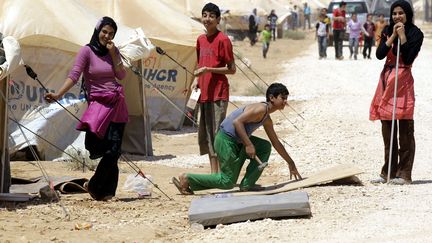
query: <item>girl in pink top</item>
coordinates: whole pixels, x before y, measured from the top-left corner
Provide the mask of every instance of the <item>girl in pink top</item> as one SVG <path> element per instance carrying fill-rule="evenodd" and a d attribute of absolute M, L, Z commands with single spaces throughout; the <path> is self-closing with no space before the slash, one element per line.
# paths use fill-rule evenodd
<path fill-rule="evenodd" d="M 123 79 L 126 74 L 119 52 L 112 40 L 116 34 L 117 26 L 113 19 L 109 17 L 103 17 L 97 24 L 94 30 L 90 43 L 80 49 L 72 69 L 64 84 L 57 93 L 47 93 L 44 98 L 49 102 L 60 99 L 73 85 L 77 83 L 82 73 L 87 97 L 88 107 L 81 118 L 77 126 L 77 130 L 86 131 L 85 144 L 86 149 L 89 150 L 91 159 L 102 158 L 99 163 L 95 173 L 86 186 L 89 193 L 95 200 L 107 200 L 115 196 L 119 172 L 117 163 L 121 153 L 121 144 L 125 125 L 128 120 L 128 113 L 125 101 L 123 87 L 116 81 Z"/>

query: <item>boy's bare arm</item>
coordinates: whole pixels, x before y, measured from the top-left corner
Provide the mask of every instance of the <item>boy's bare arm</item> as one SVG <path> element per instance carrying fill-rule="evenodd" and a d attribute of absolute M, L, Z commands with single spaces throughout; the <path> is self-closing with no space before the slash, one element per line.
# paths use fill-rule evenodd
<path fill-rule="evenodd" d="M 282 144 L 279 140 L 274 129 L 272 121 L 270 117 L 269 119 L 267 119 L 263 125 L 266 133 L 270 140 L 272 144 L 272 145 L 275 149 L 288 164 L 290 172 L 290 178 L 291 180 L 293 175 L 296 180 L 302 179 L 302 178 L 298 171 L 294 162 Z"/>
<path fill-rule="evenodd" d="M 235 74 L 236 70 L 236 68 L 234 60 L 230 63 L 229 63 L 224 67 L 202 67 L 195 70 L 194 74 L 195 76 L 199 76 L 204 73 L 209 72 L 220 74 Z"/>

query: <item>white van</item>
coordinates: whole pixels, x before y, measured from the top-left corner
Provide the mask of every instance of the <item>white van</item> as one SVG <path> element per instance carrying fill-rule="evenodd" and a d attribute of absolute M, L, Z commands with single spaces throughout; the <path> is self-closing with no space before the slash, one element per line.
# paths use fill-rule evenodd
<path fill-rule="evenodd" d="M 363 24 L 365 21 L 366 23 L 367 16 L 370 12 L 369 4 L 370 0 L 332 0 L 329 5 L 328 10 L 328 17 L 333 21 L 332 16 L 333 18 L 333 11 L 338 8 L 339 8 L 342 1 L 346 2 L 346 14 L 347 22 L 351 17 L 352 13 L 357 13 L 357 17 L 359 22 Z M 333 37 L 332 28 L 331 28 L 329 40 L 329 44 L 331 47 L 334 43 L 333 42 Z M 344 40 L 348 41 L 349 35 L 349 30 L 347 30 L 344 36 Z M 385 1 L 387 0 L 383 0 L 381 1 Z"/>
<path fill-rule="evenodd" d="M 391 5 L 397 0 L 373 0 L 372 4 L 371 5 L 371 13 L 375 16 L 377 17 L 378 16 L 381 14 L 383 14 L 386 21 L 388 21 L 390 17 L 390 9 Z M 410 0 L 404 0 L 410 3 L 411 7 L 413 7 L 412 1 Z"/>

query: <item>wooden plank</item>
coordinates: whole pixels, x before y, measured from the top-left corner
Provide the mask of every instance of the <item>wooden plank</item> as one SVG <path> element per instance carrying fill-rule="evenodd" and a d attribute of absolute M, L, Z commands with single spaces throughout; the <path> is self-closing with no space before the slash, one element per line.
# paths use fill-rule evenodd
<path fill-rule="evenodd" d="M 333 167 L 332 167 L 299 181 L 291 181 L 278 184 L 269 185 L 265 186 L 259 191 L 254 191 L 240 192 L 238 189 L 229 191 L 216 189 L 205 191 L 208 193 L 216 194 L 221 193 L 232 193 L 236 196 L 247 195 L 267 195 L 279 193 L 307 187 L 329 183 L 336 180 L 352 176 L 363 173 L 361 170 L 352 165 L 338 165 Z"/>
<path fill-rule="evenodd" d="M 197 223 L 201 224 L 205 226 L 238 222 L 267 218 L 295 217 L 304 216 L 310 216 L 311 212 L 307 192 L 291 192 L 274 195 L 253 195 L 237 197 L 229 196 L 228 197 L 210 196 L 193 199 L 189 209 L 189 218 L 190 224 Z"/>

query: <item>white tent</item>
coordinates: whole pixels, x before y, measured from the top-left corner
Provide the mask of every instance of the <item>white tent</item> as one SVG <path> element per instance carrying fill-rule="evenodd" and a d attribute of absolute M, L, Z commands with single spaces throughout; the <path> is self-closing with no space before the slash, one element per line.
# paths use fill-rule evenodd
<path fill-rule="evenodd" d="M 96 15 L 76 1 L 72 0 L 23 0 L 17 1 L 5 0 L 0 2 L 0 31 L 5 36 L 13 36 L 20 42 L 22 50 L 22 57 L 25 63 L 33 68 L 38 75 L 39 80 L 50 90 L 55 90 L 61 87 L 73 63 L 76 54 L 81 47 L 89 42 L 97 21 L 101 16 Z M 63 149 L 74 143 L 80 134 L 75 128 L 77 120 L 68 115 L 61 107 L 56 104 L 47 105 L 43 99 L 44 90 L 37 82 L 27 76 L 24 67 L 18 69 L 10 75 L 9 110 L 9 115 L 37 134 L 52 142 Z M 133 119 L 126 129 L 123 151 L 134 153 L 145 152 L 143 141 L 143 118 L 144 110 L 141 102 L 137 103 L 127 97 L 128 106 L 132 107 L 130 113 L 131 118 L 137 117 L 142 119 Z M 60 102 L 79 118 L 86 105 L 80 97 L 80 87 L 77 85 L 70 90 Z M 28 146 L 23 135 L 16 124 L 9 124 L 9 147 L 11 153 Z M 59 157 L 61 153 L 51 146 L 43 142 L 36 136 L 30 133 L 26 137 L 30 140 L 32 145 L 36 145 L 46 160 Z M 143 100 L 140 84 L 140 79 L 129 72 L 125 80 L 127 84 L 126 88 L 130 96 Z M 129 41 L 129 37 L 137 35 L 136 30 L 120 24 L 114 41 L 119 44 Z M 75 146 L 82 146 L 82 142 L 77 142 Z M 138 126 L 138 131 L 129 131 Z"/>
<path fill-rule="evenodd" d="M 132 27 L 141 27 L 146 30 L 146 34 L 154 45 L 162 48 L 169 56 L 186 68 L 186 70 L 177 64 L 167 56 L 161 56 L 154 50 L 147 59 L 143 60 L 143 71 L 144 77 L 160 88 L 180 109 L 184 110 L 189 93 L 184 91 L 189 88 L 193 80 L 192 73 L 197 63 L 195 45 L 198 35 L 204 33 L 204 29 L 202 25 L 158 0 L 140 1 L 142 0 L 81 0 L 82 4 L 87 6 L 101 14 L 113 17 L 115 20 Z M 163 98 L 161 95 L 148 85 L 146 85 L 146 93 L 148 109 L 151 123 L 153 129 L 180 129 L 185 118 L 184 114 L 179 111 Z"/>

